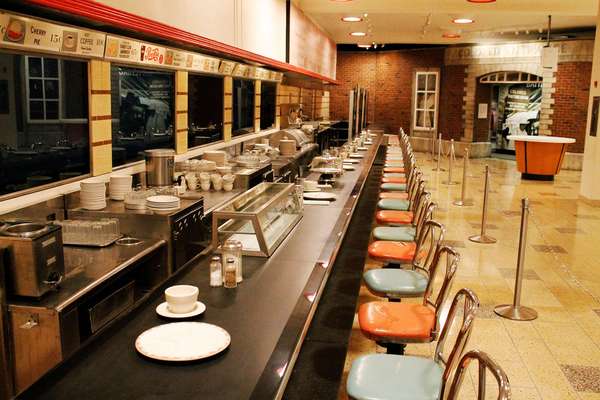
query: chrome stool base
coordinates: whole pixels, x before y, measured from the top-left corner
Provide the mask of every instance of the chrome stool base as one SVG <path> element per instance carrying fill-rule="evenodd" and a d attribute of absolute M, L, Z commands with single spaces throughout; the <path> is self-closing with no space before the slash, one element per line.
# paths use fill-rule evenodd
<path fill-rule="evenodd" d="M 499 305 L 494 308 L 494 312 L 501 317 L 513 320 L 520 321 L 529 321 L 537 319 L 538 313 L 534 309 L 524 306 L 515 306 L 511 304 L 509 305 Z"/>
<path fill-rule="evenodd" d="M 471 200 L 467 200 L 463 201 L 459 199 L 457 200 L 456 200 L 451 204 L 458 206 L 473 206 L 474 204 L 475 203 Z"/>

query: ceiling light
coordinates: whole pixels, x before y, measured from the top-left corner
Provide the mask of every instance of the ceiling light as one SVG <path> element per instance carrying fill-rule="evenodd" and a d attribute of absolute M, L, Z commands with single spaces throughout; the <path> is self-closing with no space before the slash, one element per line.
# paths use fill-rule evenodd
<path fill-rule="evenodd" d="M 368 17 L 368 13 L 364 13 L 363 16 L 363 17 L 367 18 Z"/>
<path fill-rule="evenodd" d="M 350 2 L 353 0 L 331 0 L 329 1 L 342 3 L 346 2 Z"/>
<path fill-rule="evenodd" d="M 469 18 L 456 18 L 452 20 L 453 23 L 458 24 L 470 24 L 474 22 L 474 20 Z"/>
<path fill-rule="evenodd" d="M 364 32 L 353 32 L 349 34 L 352 36 L 357 36 L 361 37 L 366 36 L 366 33 Z"/>
<path fill-rule="evenodd" d="M 475 3 L 491 3 L 497 1 L 495 0 L 467 0 L 468 2 Z"/>
<path fill-rule="evenodd" d="M 461 36 L 460 34 L 456 33 L 444 33 L 442 36 L 442 37 L 451 39 L 460 38 Z"/>
<path fill-rule="evenodd" d="M 357 45 L 359 48 L 363 48 L 367 49 L 371 47 L 371 45 L 367 44 L 359 44 Z"/>
<path fill-rule="evenodd" d="M 362 21 L 362 17 L 348 16 L 346 17 L 342 17 L 342 21 L 347 22 L 358 22 Z"/>

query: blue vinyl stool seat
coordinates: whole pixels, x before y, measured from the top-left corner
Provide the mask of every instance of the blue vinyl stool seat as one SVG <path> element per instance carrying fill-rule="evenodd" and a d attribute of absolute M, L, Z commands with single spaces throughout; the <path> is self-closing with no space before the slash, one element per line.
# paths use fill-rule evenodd
<path fill-rule="evenodd" d="M 403 173 L 384 173 L 383 176 L 385 178 L 404 178 L 405 176 L 405 174 Z"/>
<path fill-rule="evenodd" d="M 384 297 L 392 298 L 421 297 L 425 292 L 429 280 L 421 273 L 411 270 L 392 268 L 382 268 L 380 269 L 371 269 L 363 274 L 363 278 L 367 287 L 373 294 Z"/>
<path fill-rule="evenodd" d="M 416 235 L 416 227 L 414 226 L 409 225 L 405 226 L 392 227 L 384 226 L 379 226 L 373 229 L 373 235 L 374 239 L 379 240 L 395 241 L 406 242 L 411 242 L 415 241 Z"/>
<path fill-rule="evenodd" d="M 405 185 L 407 184 L 393 183 L 384 183 L 381 185 L 381 189 L 383 190 L 394 191 L 406 191 L 407 186 Z"/>
<path fill-rule="evenodd" d="M 441 392 L 444 368 L 432 360 L 422 357 L 393 355 L 389 354 L 370 354 L 356 359 L 353 363 L 347 379 L 347 392 L 350 398 L 360 400 L 437 400 L 441 398 Z"/>
<path fill-rule="evenodd" d="M 387 210 L 405 211 L 409 210 L 410 206 L 410 200 L 385 198 L 380 200 L 377 204 L 378 209 Z"/>

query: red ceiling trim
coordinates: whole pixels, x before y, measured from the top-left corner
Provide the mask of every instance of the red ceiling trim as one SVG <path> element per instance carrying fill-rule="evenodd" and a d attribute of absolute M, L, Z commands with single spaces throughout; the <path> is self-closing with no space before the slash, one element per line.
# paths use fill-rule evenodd
<path fill-rule="evenodd" d="M 116 26 L 121 28 L 140 31 L 147 34 L 217 52 L 227 54 L 247 60 L 283 70 L 300 74 L 313 78 L 331 83 L 338 84 L 336 80 L 318 73 L 245 50 L 173 27 L 147 18 L 130 13 L 90 0 L 27 0 L 28 3 L 60 11 Z"/>

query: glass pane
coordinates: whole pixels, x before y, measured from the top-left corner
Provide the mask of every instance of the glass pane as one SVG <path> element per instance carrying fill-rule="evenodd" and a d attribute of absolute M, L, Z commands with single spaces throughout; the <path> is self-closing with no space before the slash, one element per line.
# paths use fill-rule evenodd
<path fill-rule="evenodd" d="M 90 169 L 89 127 L 87 121 L 71 121 L 67 124 L 57 123 L 64 106 L 57 100 L 42 100 L 46 90 L 49 95 L 57 91 L 56 86 L 45 86 L 41 77 L 43 73 L 43 63 L 40 57 L 15 54 L 5 50 L 0 50 L 0 64 L 11 66 L 9 82 L 4 91 L 5 97 L 23 101 L 6 110 L 6 118 L 13 123 L 3 124 L 0 136 L 0 146 L 3 150 L 0 159 L 0 169 L 3 173 L 0 182 L 0 195 L 15 193 L 25 189 L 36 188 L 41 185 L 87 174 Z M 74 102 L 85 103 L 87 99 L 87 62 L 70 60 L 69 63 L 78 64 L 85 74 L 70 74 L 60 65 L 61 80 L 51 79 L 50 85 L 61 84 L 60 91 L 72 97 Z M 77 91 L 73 91 L 74 86 L 83 88 L 83 97 Z M 27 78 L 31 72 L 38 77 Z M 38 95 L 38 99 L 31 98 L 30 94 Z M 84 117 L 87 118 L 88 111 L 86 105 Z M 58 60 L 62 64 L 68 61 Z"/>
<path fill-rule="evenodd" d="M 417 74 L 417 89 L 420 90 L 426 90 L 426 75 L 424 74 Z"/>
<path fill-rule="evenodd" d="M 111 76 L 113 155 L 113 166 L 143 159 L 145 150 L 156 148 L 174 148 L 173 110 L 174 106 L 174 73 L 145 70 L 115 66 L 111 67 Z"/>
<path fill-rule="evenodd" d="M 428 74 L 427 77 L 427 89 L 430 90 L 435 90 L 436 86 L 436 75 L 434 74 Z"/>
<path fill-rule="evenodd" d="M 44 71 L 44 77 L 50 77 L 57 78 L 58 76 L 58 60 L 56 59 L 49 58 L 45 58 L 43 59 Z"/>
<path fill-rule="evenodd" d="M 506 80 L 509 81 L 514 82 L 519 81 L 519 73 L 517 72 L 511 72 L 506 74 Z"/>
<path fill-rule="evenodd" d="M 45 106 L 46 104 L 46 119 L 49 120 L 54 120 L 59 119 L 59 112 L 58 101 L 46 101 Z"/>
<path fill-rule="evenodd" d="M 254 131 L 254 97 L 255 90 L 254 85 L 254 81 L 239 79 L 233 79 L 233 136 L 239 136 Z"/>
<path fill-rule="evenodd" d="M 430 110 L 435 109 L 435 94 L 427 94 L 427 96 L 426 107 L 422 107 Z"/>
<path fill-rule="evenodd" d="M 421 93 L 417 94 L 417 108 L 420 109 L 425 109 L 426 107 L 425 99 L 426 99 L 425 94 Z"/>
<path fill-rule="evenodd" d="M 260 116 L 260 128 L 261 130 L 273 127 L 275 122 L 276 100 L 276 84 L 269 82 L 262 82 L 261 91 Z M 304 113 L 307 113 L 313 109 L 312 102 L 312 95 L 310 96 L 311 101 L 303 100 Z M 312 94 L 312 91 L 306 91 Z"/>
<path fill-rule="evenodd" d="M 416 114 L 416 119 L 417 121 L 416 126 L 419 127 L 425 127 L 425 112 L 423 111 L 417 111 Z"/>
<path fill-rule="evenodd" d="M 223 78 L 219 77 L 189 74 L 188 77 L 188 145 L 190 148 L 222 140 L 223 120 Z"/>
<path fill-rule="evenodd" d="M 41 58 L 33 57 L 29 57 L 28 59 L 29 75 L 31 77 L 41 77 L 42 75 Z"/>
<path fill-rule="evenodd" d="M 52 80 L 44 80 L 44 88 L 45 98 L 48 99 L 58 99 L 59 95 L 58 80 L 54 80 L 50 79 Z"/>
<path fill-rule="evenodd" d="M 83 119 L 87 118 L 88 110 L 87 79 L 87 64 L 83 62 L 64 60 L 62 66 L 62 71 L 63 77 L 68 77 L 68 82 L 64 79 L 61 80 L 63 94 L 61 99 L 62 103 L 62 117 L 68 119 Z"/>
<path fill-rule="evenodd" d="M 435 115 L 434 111 L 430 111 L 426 114 L 428 114 L 428 117 L 426 123 L 427 123 L 427 127 L 434 127 Z"/>
<path fill-rule="evenodd" d="M 39 99 L 43 98 L 43 81 L 40 79 L 30 79 L 29 82 L 29 97 L 33 99 Z"/>
<path fill-rule="evenodd" d="M 35 120 L 40 120 L 44 119 L 44 108 L 43 101 L 30 101 L 30 119 Z"/>

